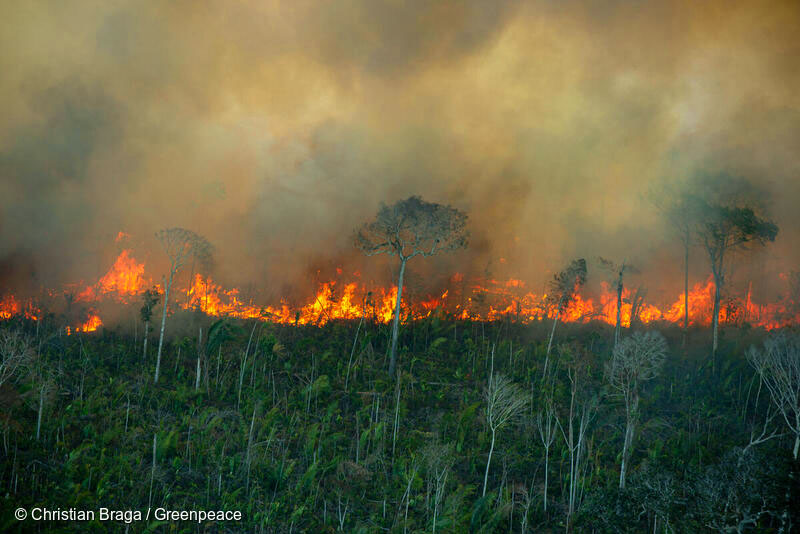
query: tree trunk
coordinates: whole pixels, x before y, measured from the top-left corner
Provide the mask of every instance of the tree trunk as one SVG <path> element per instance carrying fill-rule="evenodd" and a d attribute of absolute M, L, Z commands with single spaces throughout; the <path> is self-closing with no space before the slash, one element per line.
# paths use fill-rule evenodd
<path fill-rule="evenodd" d="M 149 321 L 145 321 L 144 335 L 144 339 L 143 346 L 144 344 L 143 353 L 143 361 L 146 361 L 147 351 L 148 335 Z"/>
<path fill-rule="evenodd" d="M 617 305 L 616 324 L 614 342 L 614 347 L 619 343 L 621 324 L 621 309 L 623 289 L 622 272 L 620 275 L 617 286 Z"/>
<path fill-rule="evenodd" d="M 165 293 L 164 302 L 162 313 L 162 318 L 158 349 L 157 354 L 156 371 L 155 369 L 154 383 L 157 383 L 159 378 L 161 356 L 164 336 L 166 319 L 168 308 L 168 302 L 173 276 L 175 272 L 174 268 L 171 268 L 168 282 Z"/>
<path fill-rule="evenodd" d="M 689 283 L 689 230 L 687 229 L 685 237 L 684 248 L 685 246 L 684 269 L 684 319 L 682 345 L 684 349 L 687 347 L 688 339 L 689 313 L 689 301 L 688 297 Z"/>
<path fill-rule="evenodd" d="M 556 313 L 550 335 L 546 354 L 546 358 L 543 375 L 543 380 L 546 375 L 549 361 L 549 356 L 551 352 L 552 345 L 557 324 L 559 319 L 561 309 L 562 308 L 560 301 Z"/>
<path fill-rule="evenodd" d="M 721 276 L 719 276 L 715 269 L 714 274 L 715 283 L 714 302 L 712 316 L 712 329 L 713 333 L 712 346 L 712 369 L 716 372 L 716 354 L 718 346 L 718 334 L 720 309 L 721 293 Z"/>
<path fill-rule="evenodd" d="M 543 508 L 546 513 L 547 510 L 547 500 L 548 486 L 549 452 L 549 447 L 545 447 L 545 478 L 544 483 L 543 504 Z"/>
<path fill-rule="evenodd" d="M 489 454 L 488 456 L 484 479 L 483 492 L 482 496 L 485 496 L 487 487 L 488 479 L 488 474 L 492 457 L 494 447 L 495 443 L 495 430 L 492 430 L 492 436 Z"/>
<path fill-rule="evenodd" d="M 798 459 L 798 452 L 800 452 L 800 435 L 799 433 L 796 437 L 793 452 L 794 461 Z"/>
<path fill-rule="evenodd" d="M 407 260 L 406 258 L 401 258 L 401 263 L 398 280 L 398 286 L 395 309 L 395 315 L 393 324 L 390 357 L 389 376 L 393 378 L 395 374 L 397 354 L 397 347 L 401 306 L 401 302 L 405 268 Z"/>
<path fill-rule="evenodd" d="M 626 429 L 625 433 L 621 463 L 619 486 L 620 489 L 624 489 L 626 484 L 626 475 L 629 461 L 630 451 L 632 443 L 633 433 L 632 421 L 628 421 L 626 425 Z"/>

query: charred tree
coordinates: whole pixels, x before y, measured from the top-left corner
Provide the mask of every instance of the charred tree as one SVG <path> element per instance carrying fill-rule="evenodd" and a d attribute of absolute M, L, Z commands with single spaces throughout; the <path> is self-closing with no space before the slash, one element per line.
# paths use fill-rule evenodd
<path fill-rule="evenodd" d="M 601 257 L 599 260 L 602 266 L 615 274 L 613 285 L 617 295 L 616 322 L 614 340 L 615 347 L 619 342 L 621 331 L 621 309 L 623 297 L 624 285 L 624 276 L 629 273 L 633 273 L 638 272 L 636 268 L 625 261 L 619 264 L 607 259 Z"/>
<path fill-rule="evenodd" d="M 416 256 L 431 256 L 439 252 L 446 252 L 465 247 L 467 243 L 466 214 L 450 206 L 426 202 L 416 195 L 389 206 L 382 204 L 374 221 L 364 224 L 355 234 L 355 244 L 366 255 L 386 254 L 398 257 L 400 261 L 398 279 L 398 285 L 392 331 L 389 372 L 390 376 L 394 377 L 396 368 L 398 336 L 402 295 L 405 271 L 408 260 Z"/>

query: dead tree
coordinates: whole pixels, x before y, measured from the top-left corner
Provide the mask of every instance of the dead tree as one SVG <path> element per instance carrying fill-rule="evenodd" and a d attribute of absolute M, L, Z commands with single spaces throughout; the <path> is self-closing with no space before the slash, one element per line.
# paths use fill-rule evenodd
<path fill-rule="evenodd" d="M 396 368 L 397 346 L 404 275 L 407 261 L 416 256 L 431 256 L 439 252 L 446 252 L 465 247 L 467 243 L 466 214 L 452 207 L 424 201 L 419 196 L 413 196 L 389 206 L 382 204 L 374 221 L 365 224 L 355 233 L 355 245 L 368 256 L 379 254 L 398 256 L 400 264 L 391 343 L 389 374 L 394 377 Z"/>
<path fill-rule="evenodd" d="M 427 479 L 429 487 L 433 489 L 433 500 L 434 508 L 433 512 L 432 531 L 435 534 L 436 530 L 436 525 L 440 507 L 444 498 L 448 477 L 455 460 L 453 453 L 453 449 L 452 444 L 444 444 L 434 441 L 426 446 L 422 453 L 426 463 Z"/>
<path fill-rule="evenodd" d="M 166 279 L 161 325 L 154 382 L 158 382 L 160 370 L 160 365 L 167 313 L 168 313 L 170 290 L 175 276 L 190 258 L 197 258 L 202 264 L 210 262 L 212 250 L 211 244 L 203 237 L 189 230 L 178 227 L 160 230 L 156 234 L 170 261 L 169 273 Z"/>
<path fill-rule="evenodd" d="M 625 406 L 626 422 L 620 471 L 619 488 L 625 488 L 626 476 L 629 465 L 632 446 L 639 417 L 639 411 L 640 389 L 641 383 L 652 379 L 659 373 L 667 353 L 667 345 L 663 336 L 658 331 L 651 331 L 646 333 L 637 332 L 621 341 L 614 349 L 612 359 L 606 368 L 606 377 L 612 387 L 622 396 Z"/>
<path fill-rule="evenodd" d="M 683 272 L 684 276 L 684 302 L 682 346 L 685 350 L 687 345 L 689 321 L 689 268 L 690 250 L 696 243 L 694 236 L 694 230 L 702 212 L 702 204 L 697 202 L 696 198 L 676 188 L 669 187 L 651 193 L 653 202 L 663 215 L 680 241 L 684 252 Z"/>
<path fill-rule="evenodd" d="M 503 427 L 521 414 L 527 403 L 527 399 L 521 388 L 504 376 L 491 374 L 489 378 L 489 382 L 486 392 L 486 420 L 491 432 L 491 443 L 485 472 L 482 496 L 485 496 L 487 487 L 489 470 L 496 441 L 496 434 Z"/>
<path fill-rule="evenodd" d="M 598 258 L 602 266 L 616 275 L 613 285 L 617 295 L 616 318 L 616 323 L 614 339 L 614 346 L 618 345 L 621 331 L 621 310 L 624 285 L 624 276 L 629 273 L 639 272 L 635 267 L 629 264 L 624 260 L 621 264 L 617 264 L 610 260 L 602 258 Z"/>
<path fill-rule="evenodd" d="M 764 343 L 763 351 L 753 347 L 748 350 L 747 355 L 748 360 L 755 369 L 763 383 L 769 391 L 772 400 L 781 414 L 786 424 L 795 437 L 793 452 L 793 456 L 796 461 L 800 450 L 800 335 L 795 334 L 791 335 L 782 333 L 769 337 Z"/>
<path fill-rule="evenodd" d="M 596 398 L 582 401 L 579 397 L 578 380 L 578 369 L 569 369 L 568 374 L 570 382 L 570 400 L 568 412 L 563 423 L 560 418 L 556 420 L 567 450 L 569 465 L 567 488 L 567 533 L 571 532 L 573 520 L 583 497 L 585 479 L 588 466 L 587 444 L 589 427 L 596 411 Z"/>
<path fill-rule="evenodd" d="M 35 354 L 32 340 L 28 337 L 20 330 L 11 330 L 3 329 L 0 333 L 0 387 L 7 381 L 18 378 L 21 374 L 30 371 L 35 358 Z"/>
<path fill-rule="evenodd" d="M 718 346 L 718 332 L 721 296 L 726 274 L 726 259 L 732 252 L 749 244 L 764 244 L 769 241 L 774 241 L 779 228 L 771 221 L 758 217 L 752 208 L 713 202 L 697 201 L 704 203 L 701 216 L 695 231 L 709 256 L 715 284 L 714 304 L 712 318 L 712 364 L 716 365 L 716 353 Z"/>
<path fill-rule="evenodd" d="M 553 325 L 549 339 L 543 376 L 546 376 L 555 330 L 562 311 L 574 298 L 581 287 L 586 283 L 587 275 L 586 261 L 583 258 L 574 260 L 563 270 L 555 275 L 550 284 L 550 293 L 548 296 L 548 301 L 556 305 L 556 313 L 554 319 Z"/>

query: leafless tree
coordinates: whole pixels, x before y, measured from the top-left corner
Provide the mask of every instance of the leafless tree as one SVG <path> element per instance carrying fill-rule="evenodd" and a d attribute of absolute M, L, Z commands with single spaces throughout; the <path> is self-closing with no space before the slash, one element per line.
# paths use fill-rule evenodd
<path fill-rule="evenodd" d="M 563 424 L 560 417 L 556 420 L 564 440 L 568 455 L 569 466 L 567 486 L 567 532 L 572 532 L 572 522 L 583 497 L 585 477 L 588 468 L 587 449 L 588 433 L 590 424 L 596 411 L 596 399 L 580 400 L 578 383 L 579 373 L 577 369 L 569 369 L 568 374 L 570 382 L 570 400 L 569 409 Z"/>
<path fill-rule="evenodd" d="M 611 386 L 622 396 L 625 406 L 626 424 L 621 463 L 619 487 L 624 489 L 626 481 L 626 476 L 634 437 L 639 417 L 639 411 L 640 389 L 641 383 L 652 379 L 657 376 L 664 362 L 667 352 L 667 344 L 663 336 L 658 331 L 651 331 L 646 333 L 638 332 L 624 339 L 614 348 L 611 362 L 606 366 L 606 376 Z"/>
<path fill-rule="evenodd" d="M 637 272 L 639 271 L 633 266 L 628 264 L 626 260 L 619 264 L 607 259 L 600 257 L 599 261 L 604 268 L 614 273 L 615 277 L 613 286 L 617 294 L 616 323 L 614 339 L 614 347 L 619 343 L 621 328 L 621 309 L 624 286 L 624 275 Z"/>
<path fill-rule="evenodd" d="M 587 275 L 586 261 L 583 258 L 574 260 L 563 270 L 556 274 L 550 284 L 550 292 L 548 296 L 548 301 L 556 305 L 556 310 L 553 325 L 549 339 L 543 376 L 547 375 L 547 369 L 556 327 L 562 311 L 574 298 L 580 288 L 586 283 Z"/>
<path fill-rule="evenodd" d="M 491 432 L 491 443 L 484 476 L 483 493 L 485 497 L 487 487 L 489 470 L 496 441 L 496 435 L 499 430 L 520 415 L 527 405 L 527 397 L 520 387 L 504 376 L 492 374 L 489 378 L 489 382 L 486 392 L 486 420 Z"/>
<path fill-rule="evenodd" d="M 448 477 L 454 462 L 453 449 L 452 444 L 444 444 L 434 441 L 426 446 L 422 453 L 426 463 L 428 484 L 433 489 L 433 500 L 434 508 L 432 526 L 432 532 L 435 534 L 438 515 L 440 506 L 444 496 Z"/>
<path fill-rule="evenodd" d="M 175 276 L 190 258 L 195 258 L 202 264 L 208 264 L 211 258 L 212 246 L 205 238 L 187 229 L 175 227 L 161 230 L 156 234 L 170 261 L 169 273 L 166 281 L 160 333 L 154 382 L 158 382 L 159 377 L 161 356 L 171 287 Z"/>
<path fill-rule="evenodd" d="M 701 200 L 696 201 L 702 204 L 701 215 L 697 226 L 696 233 L 708 254 L 715 283 L 714 305 L 712 319 L 713 338 L 712 345 L 712 358 L 715 365 L 718 342 L 718 335 L 720 304 L 726 273 L 726 258 L 734 251 L 750 244 L 764 244 L 769 241 L 774 241 L 779 229 L 773 222 L 759 217 L 751 207 L 719 203 L 715 201 L 708 202 Z"/>
<path fill-rule="evenodd" d="M 686 349 L 689 321 L 689 266 L 690 250 L 696 243 L 694 236 L 694 231 L 701 212 L 701 207 L 695 198 L 685 192 L 685 184 L 681 187 L 665 187 L 656 191 L 652 191 L 650 196 L 653 202 L 663 215 L 680 241 L 684 251 L 684 307 L 682 347 Z"/>
<path fill-rule="evenodd" d="M 557 427 L 556 424 L 556 414 L 551 394 L 547 393 L 546 397 L 544 409 L 537 414 L 536 424 L 539 436 L 545 451 L 543 509 L 546 513 L 548 501 L 549 465 L 549 453 L 555 440 Z"/>
<path fill-rule="evenodd" d="M 9 330 L 5 329 L 0 332 L 0 386 L 21 373 L 30 369 L 34 360 L 35 354 L 32 341 L 20 330 Z"/>
<path fill-rule="evenodd" d="M 770 393 L 771 398 L 781 414 L 786 424 L 795 437 L 793 452 L 793 456 L 796 460 L 800 451 L 800 335 L 780 333 L 768 338 L 765 342 L 762 351 L 752 346 L 747 353 L 748 362 L 753 366 Z"/>
<path fill-rule="evenodd" d="M 407 261 L 416 256 L 431 256 L 439 252 L 446 252 L 465 247 L 467 243 L 466 214 L 450 206 L 426 202 L 416 195 L 389 206 L 382 203 L 374 221 L 365 224 L 355 233 L 355 245 L 368 256 L 379 254 L 398 256 L 400 263 L 391 345 L 389 374 L 393 377 L 396 369 L 397 346 L 404 275 Z"/>

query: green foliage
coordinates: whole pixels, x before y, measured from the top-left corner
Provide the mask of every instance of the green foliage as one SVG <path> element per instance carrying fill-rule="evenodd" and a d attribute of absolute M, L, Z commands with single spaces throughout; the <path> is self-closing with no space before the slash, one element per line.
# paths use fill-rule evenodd
<path fill-rule="evenodd" d="M 252 327 L 231 319 L 216 320 L 205 328 L 208 383 L 194 392 L 194 373 L 165 366 L 163 380 L 156 386 L 131 337 L 112 332 L 59 338 L 42 331 L 40 362 L 54 371 L 57 387 L 45 404 L 40 441 L 35 436 L 39 384 L 33 376 L 0 390 L 0 418 L 4 439 L 0 441 L 0 479 L 5 495 L 0 502 L 0 528 L 12 533 L 21 527 L 12 515 L 15 507 L 46 503 L 50 507 L 90 509 L 122 503 L 133 509 L 146 509 L 153 475 L 153 504 L 169 508 L 241 510 L 245 520 L 224 529 L 253 532 L 336 532 L 341 522 L 344 532 L 430 532 L 434 497 L 424 452 L 431 442 L 447 445 L 454 455 L 437 513 L 437 533 L 520 532 L 524 501 L 529 498 L 528 532 L 563 530 L 569 454 L 559 433 L 549 454 L 548 513 L 542 509 L 544 457 L 534 418 L 551 397 L 562 426 L 569 411 L 570 375 L 580 372 L 579 400 L 602 399 L 587 436 L 587 482 L 574 522 L 575 532 L 653 532 L 710 532 L 747 519 L 751 531 L 778 531 L 788 495 L 797 496 L 790 477 L 800 478 L 785 435 L 742 451 L 770 404 L 744 358 L 744 349 L 761 334 L 728 329 L 719 367 L 712 373 L 705 346 L 668 354 L 662 372 L 642 385 L 641 422 L 633 449 L 628 488 L 617 489 L 624 424 L 624 405 L 611 395 L 603 373 L 611 354 L 611 330 L 602 325 L 564 325 L 561 344 L 551 356 L 552 382 L 541 380 L 548 325 L 475 324 L 434 317 L 405 326 L 401 341 L 408 353 L 396 384 L 387 378 L 383 360 L 389 336 L 385 326 L 366 321 L 362 326 L 346 391 L 345 375 L 357 324 L 341 323 L 318 328 L 266 326 L 254 337 L 245 372 L 240 376 L 241 361 Z M 494 371 L 510 378 L 531 400 L 522 417 L 498 435 L 486 497 L 480 497 L 488 446 L 483 397 L 495 344 Z M 194 524 L 168 524 L 137 524 L 131 532 L 195 532 Z M 80 531 L 105 532 L 109 525 L 82 524 Z M 670 347 L 680 346 L 678 330 L 665 332 Z M 41 524 L 43 530 L 79 531 L 71 526 Z M 181 342 L 186 355 L 196 351 L 196 338 Z M 167 345 L 166 360 L 177 357 L 178 344 Z M 157 435 L 155 470 L 152 463 L 153 434 Z M 237 404 L 239 377 L 243 377 L 241 403 Z M 769 430 L 783 431 L 775 418 Z"/>

